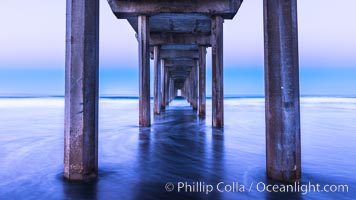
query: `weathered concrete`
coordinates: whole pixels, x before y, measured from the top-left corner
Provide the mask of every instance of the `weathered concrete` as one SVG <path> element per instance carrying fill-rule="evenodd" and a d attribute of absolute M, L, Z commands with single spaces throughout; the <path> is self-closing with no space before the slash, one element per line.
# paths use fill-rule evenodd
<path fill-rule="evenodd" d="M 161 64 L 160 51 L 159 46 L 155 46 L 154 49 L 154 114 L 160 114 L 161 110 L 161 70 Z"/>
<path fill-rule="evenodd" d="M 127 19 L 132 28 L 138 33 L 139 26 L 137 17 L 141 15 L 150 16 L 149 24 L 150 40 L 150 45 L 160 45 L 162 52 L 161 56 L 164 55 L 163 50 L 186 50 L 180 54 L 172 55 L 172 54 L 164 56 L 167 62 L 164 68 L 169 68 L 169 78 L 164 81 L 162 89 L 162 106 L 168 103 L 170 79 L 174 79 L 172 85 L 175 84 L 178 78 L 184 85 L 184 90 L 188 100 L 192 100 L 193 94 L 187 86 L 183 79 L 188 79 L 192 68 L 196 64 L 185 64 L 175 62 L 177 60 L 185 61 L 187 63 L 195 61 L 183 59 L 198 59 L 199 55 L 188 55 L 188 51 L 198 51 L 199 46 L 210 47 L 216 38 L 212 38 L 212 24 L 212 19 L 217 17 L 222 19 L 232 19 L 240 7 L 242 0 L 213 0 L 209 1 L 205 0 L 182 0 L 178 1 L 164 0 L 152 0 L 148 1 L 138 0 L 108 0 L 113 13 L 119 18 Z M 218 48 L 217 65 L 220 69 L 216 69 L 220 74 L 214 75 L 217 79 L 214 90 L 216 94 L 214 98 L 215 106 L 213 109 L 215 114 L 213 121 L 214 126 L 219 127 L 223 125 L 223 104 L 223 99 L 222 76 L 222 65 L 218 64 L 220 58 L 222 64 L 222 47 L 219 42 Z M 174 58 L 174 63 L 169 63 Z M 189 83 L 192 87 L 195 84 Z M 222 41 L 222 36 L 218 36 Z M 198 84 L 194 87 L 198 88 Z M 173 91 L 177 88 L 172 88 Z"/>
<path fill-rule="evenodd" d="M 164 84 L 163 97 L 163 101 L 162 106 L 163 104 L 163 109 L 165 109 L 165 108 L 168 103 L 167 98 L 168 100 L 168 90 L 169 84 L 168 86 L 169 80 L 169 72 L 166 66 L 166 62 L 165 60 L 164 75 Z"/>
<path fill-rule="evenodd" d="M 268 177 L 278 180 L 288 182 L 298 181 L 301 177 L 301 154 L 300 131 L 299 84 L 298 42 L 297 19 L 297 0 L 264 0 L 265 62 L 265 85 L 266 107 L 266 164 Z"/>
<path fill-rule="evenodd" d="M 219 16 L 214 16 L 212 19 L 212 127 L 224 127 L 224 108 L 223 75 L 223 25 L 224 19 Z"/>
<path fill-rule="evenodd" d="M 175 88 L 173 79 L 171 77 L 170 82 L 170 92 L 169 99 L 169 103 L 173 100 L 175 96 L 174 95 L 174 88 Z"/>
<path fill-rule="evenodd" d="M 161 110 L 165 109 L 165 104 L 166 106 L 165 102 L 166 90 L 166 86 L 165 82 L 166 84 L 167 68 L 165 66 L 165 61 L 163 58 L 161 64 L 162 72 L 161 70 L 162 74 L 161 76 L 162 76 L 161 80 L 162 84 L 161 89 Z"/>
<path fill-rule="evenodd" d="M 194 13 L 184 13 L 186 14 L 178 13 L 166 13 L 156 14 L 150 16 L 150 32 L 154 34 L 163 34 L 167 33 L 176 34 L 209 35 L 210 33 L 211 25 L 210 21 L 210 17 L 206 15 Z M 137 32 L 138 25 L 137 22 L 137 17 L 133 16 L 134 17 L 128 17 L 127 19 L 133 29 Z M 175 44 L 173 43 L 165 43 L 168 44 Z M 185 44 L 183 43 L 176 43 L 179 44 Z M 188 44 L 190 43 L 185 43 Z"/>
<path fill-rule="evenodd" d="M 139 126 L 150 126 L 151 122 L 150 121 L 150 70 L 149 37 L 149 16 L 138 16 L 138 31 L 139 53 Z"/>
<path fill-rule="evenodd" d="M 191 104 L 192 104 L 192 100 L 191 95 L 192 91 L 191 93 L 191 84 L 190 77 L 189 75 L 186 79 L 185 83 L 186 91 L 187 101 Z"/>
<path fill-rule="evenodd" d="M 199 34 L 181 33 L 163 32 L 161 33 L 152 33 L 151 36 L 150 44 L 153 45 L 175 44 L 191 44 L 209 46 L 211 45 L 211 41 L 210 34 Z"/>
<path fill-rule="evenodd" d="M 198 66 L 198 62 L 199 61 L 195 60 L 196 63 L 192 70 L 191 74 L 192 76 L 192 106 L 193 110 L 197 110 L 198 108 L 198 74 L 197 70 Z"/>
<path fill-rule="evenodd" d="M 167 81 L 166 96 L 166 101 L 165 99 L 166 106 L 169 104 L 170 100 L 170 94 L 171 84 L 171 80 L 170 73 L 167 73 Z"/>
<path fill-rule="evenodd" d="M 160 55 L 162 59 L 180 59 L 184 58 L 189 59 L 195 59 L 199 58 L 199 53 L 198 51 L 180 50 L 171 50 L 165 49 L 167 50 L 161 50 L 161 54 Z"/>
<path fill-rule="evenodd" d="M 199 115 L 201 116 L 205 116 L 206 112 L 206 47 L 204 46 L 200 46 L 199 49 L 199 69 L 198 67 L 199 78 L 198 82 L 199 82 L 199 104 L 198 103 L 199 109 Z"/>
<path fill-rule="evenodd" d="M 90 1 L 72 0 L 67 0 L 66 37 L 65 90 L 65 130 L 64 153 L 64 178 L 71 180 L 85 180 L 96 177 L 98 172 L 98 82 L 99 48 L 99 0 Z"/>
<path fill-rule="evenodd" d="M 148 1 L 138 0 L 108 0 L 109 3 L 115 15 L 119 18 L 126 18 L 130 16 L 147 15 L 152 15 L 162 13 L 181 13 L 185 14 L 196 13 L 210 15 L 219 15 L 231 19 L 234 17 L 242 2 L 242 0 L 208 0 L 210 1 L 202 0 L 182 0 L 178 1 L 164 0 L 152 0 Z"/>
<path fill-rule="evenodd" d="M 169 68 L 172 67 L 192 67 L 196 65 L 195 61 L 191 59 L 187 60 L 167 60 L 166 59 L 165 66 Z"/>

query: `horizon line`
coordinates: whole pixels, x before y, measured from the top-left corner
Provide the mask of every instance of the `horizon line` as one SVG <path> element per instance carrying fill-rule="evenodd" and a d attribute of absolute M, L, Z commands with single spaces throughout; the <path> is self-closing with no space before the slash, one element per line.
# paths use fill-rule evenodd
<path fill-rule="evenodd" d="M 8 98 L 9 99 L 14 98 L 12 99 L 21 98 L 63 98 L 66 96 L 62 95 L 47 95 L 27 94 L 0 94 L 0 99 L 4 99 Z M 112 94 L 110 95 L 99 95 L 99 99 L 139 99 L 139 96 L 135 95 L 128 95 L 124 94 L 124 95 L 117 94 L 117 95 Z M 265 95 L 257 94 L 226 94 L 228 95 L 224 95 L 224 99 L 237 98 L 265 98 Z M 301 98 L 306 97 L 331 97 L 335 98 L 339 97 L 344 98 L 356 98 L 356 95 L 343 95 L 323 94 L 308 94 L 304 95 L 300 95 Z M 210 96 L 206 96 L 206 99 L 212 99 L 212 96 L 208 95 Z M 154 96 L 150 96 L 150 99 L 153 100 Z"/>

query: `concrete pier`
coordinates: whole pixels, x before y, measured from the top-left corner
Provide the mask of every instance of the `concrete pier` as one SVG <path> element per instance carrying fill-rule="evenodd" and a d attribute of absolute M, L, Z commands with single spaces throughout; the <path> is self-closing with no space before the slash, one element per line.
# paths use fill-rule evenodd
<path fill-rule="evenodd" d="M 162 77 L 161 82 L 162 80 L 162 86 L 160 87 L 162 87 L 161 91 L 162 89 L 161 102 L 161 110 L 164 110 L 166 105 L 166 85 L 167 87 L 166 83 L 167 71 L 168 69 L 166 67 L 165 63 L 166 63 L 164 59 L 162 59 Z"/>
<path fill-rule="evenodd" d="M 199 67 L 198 71 L 199 75 L 199 81 L 198 79 L 199 85 L 199 102 L 198 107 L 199 105 L 199 115 L 201 116 L 205 116 L 206 112 L 206 47 L 204 46 L 200 46 L 199 49 L 199 63 L 198 61 Z"/>
<path fill-rule="evenodd" d="M 64 177 L 69 180 L 87 180 L 96 177 L 98 172 L 98 80 L 99 50 L 99 0 L 88 1 L 74 0 L 67 0 L 66 33 L 65 93 L 65 99 L 64 152 Z"/>
<path fill-rule="evenodd" d="M 179 66 L 168 67 L 168 62 L 173 61 L 180 61 L 193 62 L 199 59 L 199 46 L 209 47 L 213 46 L 213 70 L 215 70 L 213 85 L 213 114 L 212 125 L 215 127 L 223 127 L 223 120 L 223 58 L 222 35 L 223 31 L 222 22 L 226 19 L 232 19 L 236 14 L 242 3 L 242 0 L 214 0 L 210 1 L 202 0 L 197 0 L 193 2 L 189 0 L 173 1 L 169 0 L 155 1 L 129 0 L 108 0 L 111 8 L 116 17 L 120 19 L 127 19 L 137 34 L 140 28 L 137 19 L 140 15 L 150 16 L 149 25 L 149 31 L 151 34 L 149 38 L 149 43 L 151 47 L 156 46 L 161 46 L 161 59 L 165 60 L 164 68 L 167 72 L 162 73 L 163 78 L 162 89 L 162 110 L 166 106 L 175 95 L 178 89 L 182 89 L 182 94 L 191 104 L 193 109 L 201 108 L 199 112 L 201 115 L 205 115 L 205 93 L 199 92 L 199 87 L 205 87 L 205 81 L 200 85 L 199 81 L 204 75 L 199 72 L 200 64 L 186 65 L 179 62 Z"/>
<path fill-rule="evenodd" d="M 139 126 L 151 126 L 150 113 L 150 52 L 149 39 L 150 35 L 149 22 L 149 17 L 142 15 L 138 17 L 138 31 L 139 53 Z"/>
<path fill-rule="evenodd" d="M 126 19 L 135 31 L 138 39 L 139 103 L 139 126 L 151 126 L 150 85 L 150 58 L 154 58 L 154 114 L 159 114 L 176 97 L 178 89 L 201 117 L 206 115 L 206 48 L 211 46 L 212 50 L 212 126 L 216 128 L 224 127 L 223 27 L 224 19 L 233 19 L 243 0 L 192 0 L 173 1 L 169 0 L 150 1 L 134 0 L 108 0 L 114 14 L 120 19 Z M 266 167 L 268 177 L 285 182 L 292 182 L 300 180 L 301 176 L 300 113 L 297 13 L 297 0 L 264 0 L 265 74 L 266 118 Z M 86 180 L 97 176 L 98 168 L 98 63 L 99 57 L 99 0 L 87 1 L 67 0 L 66 57 L 65 117 L 64 176 L 70 180 Z"/>
<path fill-rule="evenodd" d="M 193 67 L 191 72 L 192 92 L 192 106 L 193 110 L 197 110 L 198 108 L 198 79 L 197 72 L 198 64 L 196 60 L 195 61 L 196 64 Z"/>
<path fill-rule="evenodd" d="M 300 180 L 301 176 L 301 150 L 300 135 L 299 80 L 298 47 L 297 12 L 297 0 L 264 0 L 264 20 L 265 54 L 265 85 L 266 107 L 266 165 L 268 177 L 285 182 L 292 182 Z"/>
<path fill-rule="evenodd" d="M 223 25 L 224 19 L 220 16 L 213 16 L 212 19 L 211 32 L 212 30 L 212 126 L 219 128 L 224 126 L 224 103 L 223 80 Z"/>
<path fill-rule="evenodd" d="M 154 46 L 154 114 L 160 114 L 161 110 L 161 62 L 160 51 L 159 46 Z"/>

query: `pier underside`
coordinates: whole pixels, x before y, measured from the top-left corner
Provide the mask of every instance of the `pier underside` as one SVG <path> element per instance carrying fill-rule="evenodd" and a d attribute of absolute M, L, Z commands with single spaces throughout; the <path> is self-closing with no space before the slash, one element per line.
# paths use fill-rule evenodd
<path fill-rule="evenodd" d="M 224 20 L 233 19 L 241 5 L 242 0 L 182 0 L 178 1 L 158 0 L 108 0 L 113 12 L 118 19 L 126 19 L 135 31 L 138 43 L 139 71 L 139 126 L 151 127 L 150 80 L 150 59 L 154 59 L 154 101 L 153 112 L 156 116 L 160 115 L 162 110 L 180 93 L 190 104 L 196 114 L 204 118 L 206 110 L 206 49 L 211 47 L 212 57 L 212 103 L 211 122 L 213 128 L 220 128 L 224 126 L 223 27 Z M 299 98 L 299 77 L 297 19 L 296 0 L 264 0 L 265 71 L 266 120 L 267 170 L 267 175 L 274 179 L 289 182 L 300 180 L 301 175 L 300 129 Z M 66 88 L 65 156 L 65 177 L 71 180 L 84 180 L 97 175 L 98 168 L 97 164 L 98 84 L 98 72 L 99 0 L 88 1 L 68 0 L 67 9 Z"/>

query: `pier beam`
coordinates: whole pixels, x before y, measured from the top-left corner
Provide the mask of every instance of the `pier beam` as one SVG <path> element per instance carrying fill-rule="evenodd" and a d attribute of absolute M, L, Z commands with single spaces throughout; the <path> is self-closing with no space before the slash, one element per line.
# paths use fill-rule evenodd
<path fill-rule="evenodd" d="M 218 128 L 224 126 L 224 108 L 223 75 L 223 25 L 224 19 L 220 16 L 213 16 L 212 19 L 212 34 L 211 38 L 212 48 L 212 126 Z"/>
<path fill-rule="evenodd" d="M 268 177 L 277 180 L 287 182 L 292 182 L 300 180 L 301 176 L 301 154 L 300 131 L 300 112 L 299 89 L 299 74 L 298 51 L 297 11 L 297 0 L 264 0 L 264 27 L 265 49 L 265 75 L 266 117 L 266 165 Z"/>
<path fill-rule="evenodd" d="M 65 99 L 64 156 L 64 177 L 69 180 L 74 180 L 79 181 L 91 179 L 96 177 L 98 172 L 98 77 L 99 55 L 99 0 L 88 1 L 76 0 L 67 0 L 66 33 L 65 94 Z"/>
<path fill-rule="evenodd" d="M 150 56 L 149 41 L 150 35 L 149 37 L 150 32 L 149 25 L 149 16 L 138 16 L 138 32 L 139 54 L 139 126 L 150 126 L 151 122 L 150 121 Z"/>
<path fill-rule="evenodd" d="M 201 116 L 205 116 L 206 112 L 206 47 L 204 46 L 200 46 L 199 49 L 199 73 L 198 71 L 199 75 L 199 105 L 198 103 L 199 109 L 199 115 Z"/>
<path fill-rule="evenodd" d="M 161 110 L 161 66 L 160 51 L 159 46 L 154 46 L 154 114 L 160 114 Z"/>

